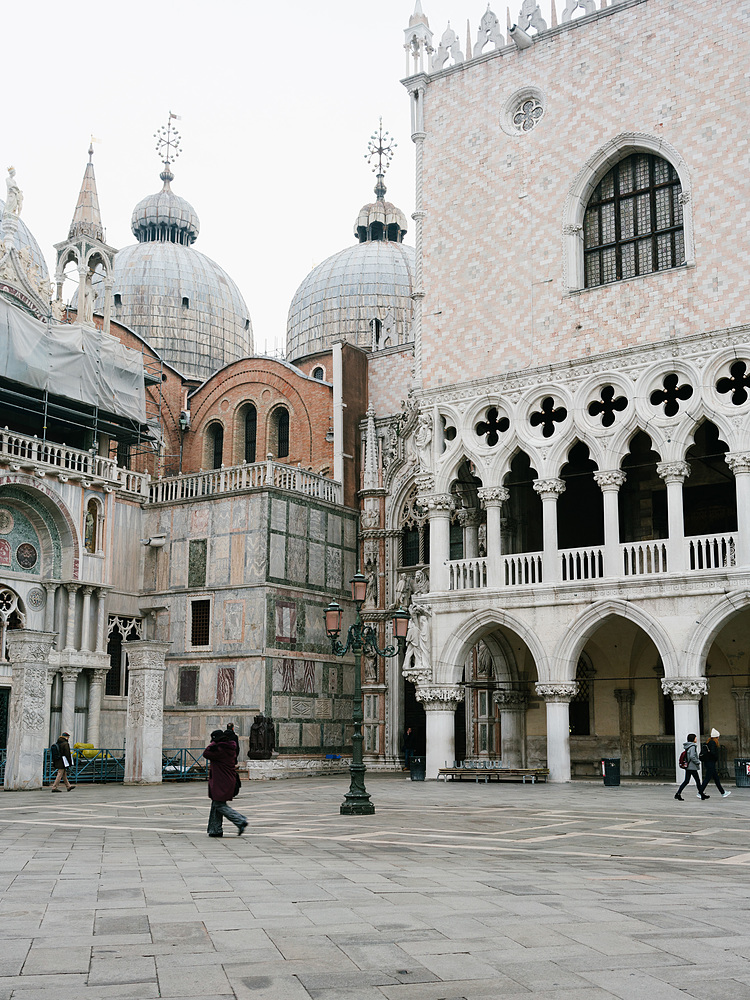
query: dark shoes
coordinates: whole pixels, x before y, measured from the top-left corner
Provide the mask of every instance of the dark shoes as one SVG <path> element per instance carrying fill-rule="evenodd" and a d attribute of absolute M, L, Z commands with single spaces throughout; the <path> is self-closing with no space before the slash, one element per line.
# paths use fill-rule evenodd
<path fill-rule="evenodd" d="M 216 837 L 220 838 L 223 837 L 223 833 L 209 833 L 208 836 L 211 837 Z"/>
<path fill-rule="evenodd" d="M 709 795 L 703 794 L 702 793 L 701 798 L 702 800 L 709 799 L 710 797 Z"/>
<path fill-rule="evenodd" d="M 680 801 L 684 801 L 682 797 L 679 793 L 676 793 L 674 797 L 675 799 Z"/>
<path fill-rule="evenodd" d="M 68 793 L 69 792 L 74 791 L 76 786 L 72 786 L 72 785 L 67 788 Z"/>
<path fill-rule="evenodd" d="M 237 835 L 242 836 L 249 823 L 245 822 L 239 826 Z"/>

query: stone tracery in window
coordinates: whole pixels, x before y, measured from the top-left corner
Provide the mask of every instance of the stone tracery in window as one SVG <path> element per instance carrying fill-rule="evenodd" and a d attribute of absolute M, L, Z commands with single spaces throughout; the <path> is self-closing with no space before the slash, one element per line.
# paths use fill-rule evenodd
<path fill-rule="evenodd" d="M 540 410 L 532 413 L 529 419 L 532 427 L 542 426 L 542 435 L 545 437 L 550 437 L 554 434 L 555 428 L 555 424 L 563 422 L 567 417 L 567 410 L 563 407 L 555 407 L 555 402 L 553 397 L 549 396 L 542 400 Z"/>
<path fill-rule="evenodd" d="M 626 397 L 622 396 L 615 397 L 615 390 L 613 386 L 609 385 L 604 385 L 600 392 L 600 398 L 591 402 L 588 408 L 588 414 L 595 417 L 601 415 L 601 423 L 603 427 L 610 427 L 615 421 L 617 412 L 620 412 L 626 409 L 628 405 L 628 401 Z"/>
<path fill-rule="evenodd" d="M 510 423 L 509 419 L 504 416 L 500 417 L 497 407 L 489 407 L 485 414 L 485 419 L 479 422 L 476 426 L 475 430 L 477 435 L 481 437 L 485 437 L 486 444 L 492 448 L 499 442 L 499 434 L 503 433 L 509 429 Z"/>
<path fill-rule="evenodd" d="M 748 389 L 750 385 L 750 375 L 747 370 L 747 362 L 739 360 L 731 364 L 729 377 L 720 378 L 716 385 L 717 392 L 721 394 L 731 393 L 731 402 L 735 405 L 743 405 L 749 398 Z"/>
<path fill-rule="evenodd" d="M 513 115 L 512 121 L 514 126 L 518 132 L 529 132 L 535 127 L 544 115 L 544 108 L 540 101 L 533 97 L 526 97 L 518 105 Z"/>
<path fill-rule="evenodd" d="M 656 390 L 650 394 L 650 401 L 653 406 L 664 405 L 664 416 L 670 417 L 675 416 L 680 410 L 680 401 L 685 401 L 691 398 L 693 394 L 693 388 L 687 383 L 679 385 L 679 376 L 673 372 L 663 378 L 663 389 Z"/>

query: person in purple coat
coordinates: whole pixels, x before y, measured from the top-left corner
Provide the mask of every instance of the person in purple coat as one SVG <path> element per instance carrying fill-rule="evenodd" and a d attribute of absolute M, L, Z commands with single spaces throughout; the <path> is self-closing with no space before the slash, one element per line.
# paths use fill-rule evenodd
<path fill-rule="evenodd" d="M 210 762 L 208 785 L 208 793 L 211 803 L 207 832 L 209 837 L 223 837 L 223 818 L 225 817 L 236 825 L 240 837 L 248 825 L 248 819 L 227 804 L 235 797 L 237 786 L 237 774 L 236 770 L 237 752 L 235 744 L 227 739 L 224 731 L 216 730 L 211 733 L 211 742 L 202 755 Z"/>

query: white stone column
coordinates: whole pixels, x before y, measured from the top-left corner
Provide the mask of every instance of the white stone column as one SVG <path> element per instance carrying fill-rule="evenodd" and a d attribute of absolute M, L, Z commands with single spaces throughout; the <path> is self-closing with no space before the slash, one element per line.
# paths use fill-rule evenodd
<path fill-rule="evenodd" d="M 526 692 L 511 690 L 499 690 L 494 693 L 494 700 L 499 709 L 501 737 L 501 757 L 504 766 L 513 767 L 524 767 L 526 758 L 525 732 L 526 712 L 528 699 Z"/>
<path fill-rule="evenodd" d="M 457 685 L 441 687 L 425 686 L 418 689 L 416 693 L 416 699 L 422 703 L 426 713 L 426 778 L 430 780 L 437 778 L 439 767 L 452 766 L 455 756 L 455 712 L 458 705 L 464 698 L 464 690 Z"/>
<path fill-rule="evenodd" d="M 45 737 L 45 745 L 50 734 L 51 718 L 51 710 L 52 690 L 57 670 L 50 667 L 47 674 L 47 683 L 45 699 L 45 721 L 44 725 Z M 54 738 L 56 739 L 59 734 L 56 734 Z"/>
<path fill-rule="evenodd" d="M 98 603 L 97 612 L 96 653 L 106 653 L 106 642 L 107 638 L 106 631 L 107 618 L 106 613 L 106 601 L 107 591 L 100 587 L 97 592 Z"/>
<path fill-rule="evenodd" d="M 551 478 L 534 480 L 533 488 L 541 498 L 542 502 L 543 536 L 543 584 L 553 584 L 560 581 L 560 562 L 558 544 L 557 517 L 557 499 L 566 489 L 565 483 L 562 479 Z"/>
<path fill-rule="evenodd" d="M 108 670 L 104 668 L 92 670 L 89 677 L 89 693 L 88 716 L 87 741 L 99 749 L 100 743 L 100 725 L 101 709 L 104 685 Z"/>
<path fill-rule="evenodd" d="M 619 491 L 626 480 L 626 474 L 618 469 L 607 471 L 595 471 L 593 475 L 603 494 L 604 534 L 604 576 L 608 578 L 615 578 L 623 575 L 623 565 L 620 552 L 619 510 L 618 499 Z"/>
<path fill-rule="evenodd" d="M 675 776 L 678 784 L 684 780 L 685 773 L 679 766 L 679 758 L 688 733 L 696 733 L 700 738 L 699 706 L 700 700 L 708 691 L 708 680 L 704 677 L 693 677 L 676 679 L 662 678 L 661 683 L 663 692 L 671 697 L 674 705 L 675 751 Z"/>
<path fill-rule="evenodd" d="M 58 587 L 56 583 L 44 583 L 44 588 L 46 592 L 46 599 L 44 613 L 44 630 L 52 634 L 55 630 L 55 598 Z"/>
<path fill-rule="evenodd" d="M 449 586 L 449 577 L 447 563 L 450 556 L 450 519 L 454 504 L 452 494 L 439 494 L 419 498 L 420 505 L 427 510 L 430 528 L 430 591 L 447 591 Z"/>
<path fill-rule="evenodd" d="M 105 293 L 103 311 L 103 331 L 106 335 L 110 333 L 110 328 L 113 286 L 113 278 L 109 277 L 104 280 Z"/>
<path fill-rule="evenodd" d="M 734 474 L 735 478 L 737 515 L 738 524 L 735 556 L 737 565 L 745 567 L 750 565 L 750 452 L 744 453 L 729 453 L 725 455 L 725 461 Z"/>
<path fill-rule="evenodd" d="M 537 682 L 535 686 L 537 694 L 546 701 L 547 727 L 547 766 L 550 772 L 549 781 L 559 783 L 571 781 L 569 704 L 577 691 L 577 682 L 571 682 Z"/>
<path fill-rule="evenodd" d="M 470 508 L 465 508 L 457 513 L 458 520 L 462 528 L 463 536 L 463 557 L 466 559 L 473 558 L 477 558 L 479 553 L 478 538 L 478 532 L 480 520 L 479 513 L 477 510 Z"/>
<path fill-rule="evenodd" d="M 686 566 L 683 503 L 683 482 L 690 474 L 690 467 L 688 463 L 683 461 L 658 463 L 656 467 L 657 473 L 666 483 L 667 491 L 668 528 L 669 535 L 667 543 L 668 561 L 667 572 L 683 572 Z"/>
<path fill-rule="evenodd" d="M 7 635 L 7 642 L 12 668 L 12 692 L 9 717 L 7 754 L 4 781 L 4 790 L 33 790 L 42 788 L 43 752 L 46 744 L 45 713 L 49 653 L 55 638 L 55 633 L 29 630 L 10 630 Z"/>
<path fill-rule="evenodd" d="M 75 695 L 77 679 L 81 671 L 81 667 L 71 666 L 63 666 L 61 670 L 63 687 L 62 698 L 61 727 L 61 732 L 68 732 L 72 738 L 74 734 L 75 712 Z"/>
<path fill-rule="evenodd" d="M 72 583 L 64 584 L 68 594 L 68 603 L 66 623 L 64 652 L 75 652 L 75 623 L 76 595 L 79 585 Z"/>
<path fill-rule="evenodd" d="M 128 642 L 127 648 L 129 664 L 129 688 L 127 708 L 126 735 L 125 784 L 162 783 L 162 748 L 165 657 L 170 643 L 151 640 Z"/>
<path fill-rule="evenodd" d="M 487 536 L 486 541 L 488 586 L 491 588 L 503 586 L 502 563 L 502 557 L 504 550 L 502 535 L 502 505 L 508 501 L 510 494 L 507 488 L 500 486 L 496 487 L 481 488 L 477 491 L 480 501 L 485 507 L 487 514 Z"/>
<path fill-rule="evenodd" d="M 81 627 L 81 640 L 80 647 L 82 651 L 89 651 L 90 631 L 91 596 L 95 588 L 92 586 L 84 586 L 82 589 L 83 597 Z"/>

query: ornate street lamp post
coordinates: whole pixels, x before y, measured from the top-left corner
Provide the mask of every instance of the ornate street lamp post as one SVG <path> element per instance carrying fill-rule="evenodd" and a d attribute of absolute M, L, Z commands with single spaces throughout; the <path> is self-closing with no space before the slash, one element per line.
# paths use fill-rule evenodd
<path fill-rule="evenodd" d="M 350 787 L 340 808 L 340 813 L 344 815 L 372 815 L 376 810 L 365 787 L 364 777 L 366 769 L 363 759 L 363 704 L 361 684 L 361 656 L 365 648 L 382 657 L 391 657 L 397 654 L 399 646 L 389 646 L 382 650 L 377 646 L 377 630 L 370 626 L 363 626 L 360 610 L 365 599 L 367 582 L 363 574 L 358 573 L 351 579 L 352 597 L 356 605 L 356 618 L 354 624 L 349 628 L 345 644 L 337 640 L 341 631 L 342 609 L 334 600 L 325 610 L 326 633 L 331 640 L 332 652 L 337 656 L 343 657 L 351 648 L 355 661 L 355 682 L 353 712 L 352 762 L 350 766 Z M 400 608 L 393 615 L 395 637 L 398 641 L 406 636 L 409 620 L 409 613 Z"/>

